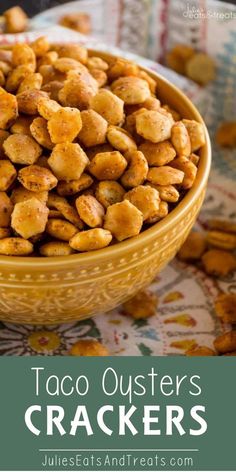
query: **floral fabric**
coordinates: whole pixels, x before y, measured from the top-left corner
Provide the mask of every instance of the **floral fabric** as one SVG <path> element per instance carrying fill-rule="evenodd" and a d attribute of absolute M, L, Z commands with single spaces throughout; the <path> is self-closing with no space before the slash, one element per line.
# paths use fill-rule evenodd
<path fill-rule="evenodd" d="M 63 41 L 71 41 L 78 40 L 93 48 L 107 50 L 133 58 L 141 64 L 161 73 L 183 90 L 197 105 L 204 117 L 210 133 L 213 147 L 213 164 L 206 198 L 196 226 L 203 231 L 209 217 L 226 218 L 236 221 L 236 151 L 219 149 L 214 138 L 217 127 L 220 122 L 235 118 L 236 74 L 235 62 L 236 54 L 236 8 L 213 1 L 199 3 L 205 7 L 205 11 L 215 11 L 225 15 L 222 20 L 206 19 L 204 23 L 197 21 L 195 31 L 191 27 L 194 20 L 180 14 L 184 7 L 182 2 L 137 0 L 123 1 L 124 6 L 122 22 L 118 21 L 120 2 L 113 0 L 108 3 L 113 10 L 112 23 L 107 30 L 100 9 L 100 0 L 93 2 L 93 12 L 100 12 L 96 18 L 96 39 L 83 37 L 71 31 L 56 27 L 51 27 L 52 20 L 69 8 L 75 7 L 77 2 L 58 7 L 55 14 L 49 12 L 35 18 L 32 24 L 39 31 L 27 34 L 26 39 L 30 40 L 45 33 L 54 41 L 60 41 L 63 33 Z M 95 338 L 101 340 L 108 348 L 111 354 L 120 356 L 182 355 L 188 348 L 200 343 L 211 347 L 214 337 L 229 328 L 220 323 L 215 314 L 214 307 L 214 299 L 220 291 L 236 292 L 236 273 L 221 280 L 208 277 L 199 267 L 188 265 L 175 259 L 169 265 L 151 284 L 150 289 L 158 294 L 159 302 L 156 316 L 148 319 L 136 321 L 125 316 L 121 306 L 109 313 L 99 315 L 85 321 L 57 326 L 45 327 L 22 326 L 5 323 L 0 323 L 0 355 L 66 355 L 74 342 L 81 338 Z M 202 89 L 192 82 L 165 68 L 156 62 L 136 55 L 137 52 L 148 55 L 153 58 L 160 57 L 162 51 L 174 42 L 193 42 L 193 30 L 196 45 L 206 50 L 215 57 L 218 67 L 217 78 L 211 85 Z M 0 43 L 25 41 L 25 34 L 13 36 L 0 36 Z M 77 9 L 90 9 L 91 0 L 78 1 Z M 149 26 L 147 36 L 140 36 L 144 23 Z M 131 53 L 116 50 L 117 45 L 135 52 Z M 235 14 L 235 18 L 227 19 L 227 14 L 232 10 Z M 189 2 L 190 15 L 193 7 L 199 2 Z M 115 33 L 121 28 L 121 33 L 119 43 Z M 153 12 L 147 9 L 147 3 L 152 5 Z M 43 31 L 40 27 L 50 28 Z"/>

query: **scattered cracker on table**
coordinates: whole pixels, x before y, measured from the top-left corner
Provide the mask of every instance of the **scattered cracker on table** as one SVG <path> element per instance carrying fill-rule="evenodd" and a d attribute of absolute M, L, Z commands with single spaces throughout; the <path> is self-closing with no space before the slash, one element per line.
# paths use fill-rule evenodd
<path fill-rule="evenodd" d="M 146 289 L 138 292 L 134 297 L 123 303 L 122 308 L 124 314 L 131 317 L 135 319 L 143 319 L 148 318 L 154 316 L 157 312 L 158 303 L 158 299 L 157 295 Z"/>
<path fill-rule="evenodd" d="M 235 148 L 236 146 L 236 121 L 231 121 L 227 122 L 222 122 L 219 126 L 216 133 L 216 141 L 219 146 L 227 148 Z"/>
<path fill-rule="evenodd" d="M 205 346 L 196 346 L 195 348 L 191 349 L 186 352 L 186 356 L 190 357 L 199 356 L 214 356 L 217 354 L 213 350 Z"/>
<path fill-rule="evenodd" d="M 107 349 L 103 344 L 96 340 L 90 339 L 84 339 L 76 342 L 71 348 L 69 352 L 70 356 L 108 356 L 109 354 L 108 350 Z"/>
<path fill-rule="evenodd" d="M 91 25 L 91 20 L 90 16 L 86 13 L 81 12 L 77 13 L 73 12 L 75 13 L 67 14 L 65 15 L 60 18 L 59 23 L 60 25 L 74 30 L 78 32 L 86 35 L 91 33 L 92 26 Z"/>
<path fill-rule="evenodd" d="M 189 235 L 177 254 L 179 260 L 189 263 L 197 264 L 199 268 L 204 270 L 208 276 L 220 278 L 229 276 L 236 271 L 235 238 L 236 226 L 234 222 L 230 220 L 210 219 L 207 223 L 206 227 L 210 230 L 206 233 L 198 231 L 192 231 Z M 232 330 L 218 337 L 214 341 L 214 345 L 216 352 L 207 346 L 201 346 L 197 345 L 193 349 L 186 351 L 186 356 L 207 356 L 220 355 L 233 356 L 236 349 L 236 331 Z M 214 307 L 216 316 L 220 319 L 222 323 L 230 324 L 234 327 L 236 324 L 236 294 L 220 292 L 214 301 Z"/>
<path fill-rule="evenodd" d="M 225 323 L 236 324 L 236 294 L 234 293 L 222 293 L 216 298 L 215 303 L 215 307 L 216 313 L 221 320 Z"/>
<path fill-rule="evenodd" d="M 26 14 L 23 9 L 19 6 L 12 6 L 14 7 L 10 8 L 3 13 L 4 22 L 3 25 L 3 32 L 6 33 L 12 34 L 19 33 L 26 31 L 28 26 L 28 18 Z"/>
<path fill-rule="evenodd" d="M 216 66 L 214 61 L 208 54 L 194 50 L 192 46 L 184 44 L 175 44 L 170 51 L 169 50 L 166 56 L 166 62 L 169 67 L 174 70 L 178 73 L 187 77 L 201 85 L 206 85 L 210 82 L 215 79 L 216 75 Z"/>

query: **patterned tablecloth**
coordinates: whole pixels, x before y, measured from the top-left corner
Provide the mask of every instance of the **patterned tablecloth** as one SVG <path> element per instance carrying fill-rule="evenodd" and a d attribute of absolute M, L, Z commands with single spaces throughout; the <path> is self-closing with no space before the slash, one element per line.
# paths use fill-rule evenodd
<path fill-rule="evenodd" d="M 190 14 L 195 11 L 197 2 L 189 2 L 186 11 L 186 3 L 156 0 L 123 0 L 122 14 L 120 8 L 121 1 L 112 0 L 109 4 L 113 9 L 112 23 L 114 30 L 105 23 L 101 10 L 100 0 L 92 1 L 100 13 L 97 17 L 96 27 L 97 39 L 86 38 L 63 29 L 63 40 L 69 41 L 78 39 L 91 47 L 117 52 L 116 45 L 135 52 L 146 54 L 153 58 L 160 57 L 160 52 L 175 42 L 189 42 L 207 51 L 215 58 L 218 68 L 216 80 L 203 90 L 196 85 L 153 61 L 125 52 L 126 56 L 161 73 L 184 90 L 197 105 L 204 117 L 211 135 L 213 148 L 213 165 L 207 195 L 196 226 L 204 231 L 208 217 L 224 217 L 236 221 L 236 151 L 219 149 L 214 140 L 215 131 L 219 123 L 236 117 L 236 11 L 233 6 L 227 6 L 215 1 L 199 2 L 205 6 L 205 17 L 192 19 Z M 81 338 L 95 338 L 101 340 L 108 348 L 112 355 L 180 355 L 196 343 L 211 346 L 215 336 L 228 328 L 220 323 L 214 312 L 214 299 L 220 291 L 236 292 L 236 274 L 220 279 L 211 279 L 200 268 L 186 264 L 175 259 L 168 266 L 151 284 L 150 289 L 159 295 L 159 303 L 156 316 L 145 320 L 134 320 L 125 316 L 120 306 L 111 312 L 80 322 L 48 327 L 21 326 L 0 322 L 0 355 L 66 355 L 72 344 Z M 36 18 L 32 25 L 38 30 L 43 26 L 48 28 L 50 24 L 46 12 L 42 18 Z M 46 31 L 52 41 L 61 40 L 62 30 L 54 27 Z M 23 34 L 17 37 L 0 37 L 0 43 L 26 39 Z M 90 8 L 91 1 L 85 0 L 79 3 L 80 9 Z M 40 35 L 42 31 L 35 33 L 27 33 L 27 39 Z M 210 12 L 222 14 L 222 18 L 209 17 Z M 143 31 L 144 25 L 148 34 L 144 35 Z M 110 38 L 108 47 L 104 41 Z M 123 21 L 118 21 L 118 13 Z M 135 14 L 138 7 L 139 15 Z M 118 36 L 117 29 L 122 33 Z M 73 7 L 79 2 L 73 2 Z"/>

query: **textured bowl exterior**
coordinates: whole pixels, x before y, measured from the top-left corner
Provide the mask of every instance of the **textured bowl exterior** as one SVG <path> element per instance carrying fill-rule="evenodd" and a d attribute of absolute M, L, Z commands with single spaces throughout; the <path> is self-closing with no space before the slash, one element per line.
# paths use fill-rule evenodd
<path fill-rule="evenodd" d="M 174 256 L 186 238 L 196 219 L 203 202 L 210 168 L 211 154 L 209 137 L 206 130 L 206 145 L 202 148 L 199 168 L 195 184 L 176 208 L 162 221 L 156 224 L 136 237 L 113 246 L 86 254 L 78 254 L 67 257 L 43 258 L 22 258 L 0 256 L 0 320 L 16 323 L 45 324 L 53 324 L 78 320 L 89 317 L 97 313 L 110 310 L 133 295 L 139 290 L 149 284 L 157 273 L 161 271 Z M 186 117 L 202 121 L 201 117 L 190 101 L 175 87 L 160 76 L 152 72 L 148 71 L 157 82 L 158 94 L 163 102 L 167 103 Z M 108 54 L 98 54 L 108 60 L 113 57 Z"/>

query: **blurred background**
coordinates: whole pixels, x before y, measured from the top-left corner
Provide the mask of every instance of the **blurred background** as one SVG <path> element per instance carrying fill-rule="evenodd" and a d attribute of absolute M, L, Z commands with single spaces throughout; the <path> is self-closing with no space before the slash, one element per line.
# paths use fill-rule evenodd
<path fill-rule="evenodd" d="M 8 8 L 9 8 L 17 4 L 21 6 L 26 11 L 29 16 L 32 16 L 47 9 L 58 5 L 67 3 L 72 0 L 40 0 L 36 1 L 28 0 L 1 0 L 0 5 L 0 13 L 1 13 Z M 232 0 L 229 2 L 226 0 L 222 0 L 229 3 L 236 4 L 236 0 Z M 186 1 L 186 6 L 188 2 Z"/>
<path fill-rule="evenodd" d="M 52 7 L 62 4 L 67 3 L 67 1 L 63 0 L 40 0 L 36 1 L 28 0 L 1 0 L 0 5 L 0 11 L 1 13 L 8 8 L 9 8 L 16 5 L 16 4 L 22 7 L 26 11 L 29 16 L 32 16 L 40 12 Z"/>

